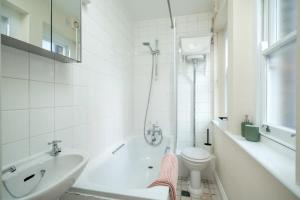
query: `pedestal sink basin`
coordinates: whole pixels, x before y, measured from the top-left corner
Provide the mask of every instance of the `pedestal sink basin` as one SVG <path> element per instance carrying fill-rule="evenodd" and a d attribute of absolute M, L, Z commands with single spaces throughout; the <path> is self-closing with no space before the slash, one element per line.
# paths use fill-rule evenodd
<path fill-rule="evenodd" d="M 3 168 L 2 173 L 2 200 L 12 200 L 16 199 L 21 200 L 56 200 L 70 188 L 75 182 L 88 162 L 88 156 L 82 152 L 70 149 L 64 149 L 61 153 L 56 156 L 51 156 L 47 152 L 38 154 L 10 165 Z"/>

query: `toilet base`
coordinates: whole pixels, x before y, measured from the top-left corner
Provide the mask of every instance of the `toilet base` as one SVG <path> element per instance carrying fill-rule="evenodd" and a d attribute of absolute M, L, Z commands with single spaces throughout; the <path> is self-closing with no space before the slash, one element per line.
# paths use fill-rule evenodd
<path fill-rule="evenodd" d="M 188 189 L 193 200 L 194 199 L 200 199 L 200 198 L 202 194 L 201 176 L 201 175 L 200 171 L 195 171 L 195 170 L 190 172 L 190 179 Z"/>
<path fill-rule="evenodd" d="M 202 189 L 201 188 L 199 189 L 193 189 L 190 184 L 188 187 L 188 190 L 192 199 L 193 200 L 200 200 L 201 198 L 202 193 Z"/>

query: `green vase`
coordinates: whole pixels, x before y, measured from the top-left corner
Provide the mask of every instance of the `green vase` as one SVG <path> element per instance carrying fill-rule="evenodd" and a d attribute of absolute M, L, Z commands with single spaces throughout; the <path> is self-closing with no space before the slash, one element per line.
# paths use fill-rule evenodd
<path fill-rule="evenodd" d="M 252 125 L 245 125 L 245 136 L 246 140 L 254 142 L 259 142 L 260 140 L 260 138 L 259 127 Z"/>
<path fill-rule="evenodd" d="M 245 136 L 245 126 L 248 125 L 254 125 L 252 123 L 248 121 L 245 121 L 241 123 L 241 133 L 244 138 Z"/>

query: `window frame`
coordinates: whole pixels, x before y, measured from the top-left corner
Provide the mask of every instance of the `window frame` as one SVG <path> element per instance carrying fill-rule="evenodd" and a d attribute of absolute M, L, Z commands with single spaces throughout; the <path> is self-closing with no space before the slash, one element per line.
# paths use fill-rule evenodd
<path fill-rule="evenodd" d="M 270 33 L 269 35 L 270 27 L 270 23 L 277 25 L 276 19 L 270 19 L 269 16 L 270 11 L 269 8 L 269 0 L 261 0 L 261 16 L 259 16 L 261 23 L 261 28 L 258 27 L 260 38 L 259 40 L 261 49 L 259 53 L 260 61 L 259 73 L 260 75 L 260 90 L 259 94 L 260 96 L 259 105 L 261 105 L 258 109 L 260 113 L 259 119 L 260 129 L 261 134 L 266 137 L 291 149 L 294 150 L 296 149 L 296 140 L 295 138 L 296 130 L 291 129 L 286 127 L 273 124 L 267 122 L 267 80 L 268 82 L 267 74 L 268 66 L 269 68 L 268 58 L 271 54 L 276 52 L 289 44 L 296 43 L 297 35 L 297 30 L 294 31 L 279 39 L 278 40 L 277 31 L 272 37 L 273 44 L 269 45 L 270 41 Z M 270 128 L 271 132 L 266 132 L 266 127 Z M 275 42 L 273 41 L 275 36 Z M 277 17 L 275 14 L 275 18 Z"/>

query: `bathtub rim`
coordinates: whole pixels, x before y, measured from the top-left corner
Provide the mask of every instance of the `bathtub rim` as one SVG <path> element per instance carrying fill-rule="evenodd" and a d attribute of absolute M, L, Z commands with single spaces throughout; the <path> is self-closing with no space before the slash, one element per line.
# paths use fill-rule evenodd
<path fill-rule="evenodd" d="M 121 145 L 126 144 L 118 151 L 120 151 L 132 141 L 136 139 L 140 139 L 144 140 L 142 136 L 138 135 L 134 135 L 124 139 L 123 141 L 120 141 L 113 145 L 109 148 L 103 153 L 91 159 L 84 170 L 81 175 L 75 183 L 69 190 L 69 194 L 70 193 L 85 195 L 90 195 L 98 197 L 114 198 L 129 199 L 133 199 L 142 200 L 151 198 L 152 199 L 161 199 L 165 200 L 169 199 L 169 188 L 165 186 L 157 186 L 152 188 L 130 189 L 118 190 L 118 192 L 115 191 L 114 188 L 108 189 L 106 187 L 104 191 L 96 188 L 100 185 L 90 183 L 87 179 L 88 173 L 111 158 L 118 153 L 114 154 L 112 152 Z M 163 140 L 168 139 L 168 144 L 167 142 L 166 147 L 170 147 L 170 152 L 174 153 L 173 136 L 166 135 Z"/>

